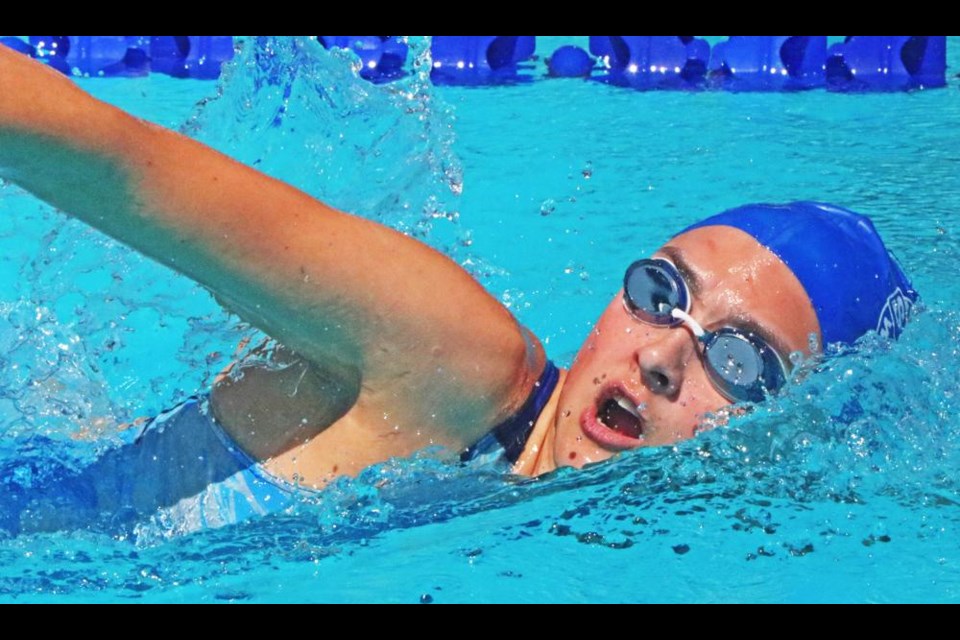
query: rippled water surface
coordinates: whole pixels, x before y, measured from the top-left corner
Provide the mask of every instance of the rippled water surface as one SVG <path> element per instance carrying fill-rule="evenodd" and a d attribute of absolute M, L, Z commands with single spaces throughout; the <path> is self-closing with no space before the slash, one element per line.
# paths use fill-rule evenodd
<path fill-rule="evenodd" d="M 391 462 L 338 485 L 293 513 L 169 540 L 160 532 L 119 538 L 82 530 L 0 540 L 0 600 L 522 602 L 531 601 L 955 601 L 960 599 L 960 491 L 954 470 L 960 467 L 960 331 L 958 261 L 960 190 L 960 97 L 955 77 L 944 90 L 877 95 L 634 92 L 582 81 L 558 80 L 489 88 L 432 88 L 416 70 L 400 84 L 374 86 L 354 78 L 349 57 L 324 53 L 312 41 L 252 40 L 221 84 L 163 78 L 82 81 L 84 88 L 141 116 L 179 129 L 341 207 L 402 229 L 455 256 L 545 341 L 552 357 L 565 366 L 618 285 L 624 267 L 700 217 L 744 202 L 807 199 L 834 202 L 870 215 L 922 294 L 926 308 L 896 345 L 867 341 L 858 351 L 832 359 L 774 401 L 678 447 L 634 452 L 594 468 L 529 481 L 422 460 Z M 168 407 L 204 388 L 250 329 L 219 308 L 205 291 L 9 187 L 0 189 L 0 460 L 8 481 L 30 484 L 54 465 L 78 466 L 115 443 L 115 424 Z M 959 41 L 950 40 L 951 72 L 958 70 Z M 426 43 L 413 39 L 414 54 L 422 56 Z"/>

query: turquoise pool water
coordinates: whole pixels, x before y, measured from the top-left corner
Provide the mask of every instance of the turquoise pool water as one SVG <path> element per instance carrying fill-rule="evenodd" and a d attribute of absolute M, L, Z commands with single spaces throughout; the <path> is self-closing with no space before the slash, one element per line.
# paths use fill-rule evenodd
<path fill-rule="evenodd" d="M 566 365 L 619 283 L 624 266 L 701 216 L 747 202 L 817 198 L 869 214 L 922 293 L 926 308 L 895 346 L 869 342 L 734 423 L 673 448 L 638 451 L 583 472 L 563 472 L 531 482 L 422 460 L 392 462 L 335 486 L 322 501 L 282 516 L 171 539 L 161 527 L 145 527 L 123 538 L 83 530 L 0 540 L 0 601 L 376 601 L 399 602 L 957 601 L 960 596 L 960 488 L 954 478 L 960 459 L 960 368 L 959 251 L 960 154 L 957 39 L 950 39 L 948 89 L 906 94 L 763 94 L 635 92 L 570 79 L 476 89 L 433 88 L 415 75 L 399 85 L 374 87 L 352 77 L 348 58 L 277 39 L 245 52 L 231 76 L 219 85 L 163 78 L 84 81 L 83 87 L 144 117 L 188 132 L 340 206 L 402 228 L 453 254 L 545 341 L 552 358 Z M 204 291 L 7 186 L 0 195 L 0 463 L 24 483 L 56 464 L 79 465 L 116 440 L 114 424 L 167 407 L 203 388 L 250 329 L 219 308 Z M 540 40 L 541 54 L 557 42 Z"/>

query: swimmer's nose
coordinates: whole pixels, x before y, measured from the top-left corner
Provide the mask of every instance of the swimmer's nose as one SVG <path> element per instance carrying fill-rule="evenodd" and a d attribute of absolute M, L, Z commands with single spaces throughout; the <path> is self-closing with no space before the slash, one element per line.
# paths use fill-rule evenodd
<path fill-rule="evenodd" d="M 656 330 L 659 335 L 657 339 L 638 349 L 635 354 L 641 373 L 643 383 L 654 393 L 665 396 L 676 396 L 682 385 L 686 368 L 693 355 L 694 343 L 689 333 L 681 328 L 665 328 Z"/>

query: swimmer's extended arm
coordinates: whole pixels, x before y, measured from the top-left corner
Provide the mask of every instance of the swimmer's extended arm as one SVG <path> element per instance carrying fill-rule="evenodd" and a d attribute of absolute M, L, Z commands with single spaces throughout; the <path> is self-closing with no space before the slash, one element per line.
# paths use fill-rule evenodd
<path fill-rule="evenodd" d="M 359 378 L 370 405 L 378 411 L 393 407 L 402 415 L 418 404 L 444 424 L 491 425 L 521 405 L 544 358 L 536 339 L 528 340 L 510 313 L 454 262 L 423 244 L 376 223 L 335 210 L 288 185 L 241 164 L 193 140 L 138 119 L 93 98 L 57 72 L 0 46 L 0 174 L 50 203 L 206 286 L 243 318 L 327 370 Z"/>

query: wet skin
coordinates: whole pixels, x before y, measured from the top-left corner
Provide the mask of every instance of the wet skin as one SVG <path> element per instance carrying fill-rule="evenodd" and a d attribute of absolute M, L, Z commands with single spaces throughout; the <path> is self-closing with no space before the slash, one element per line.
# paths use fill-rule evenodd
<path fill-rule="evenodd" d="M 625 307 L 621 290 L 612 300 L 586 340 L 569 372 L 561 372 L 560 383 L 541 415 L 514 472 L 535 476 L 562 466 L 579 466 L 607 459 L 622 450 L 645 446 L 665 445 L 694 436 L 703 423 L 704 416 L 730 404 L 709 381 L 695 338 L 686 327 L 661 328 L 639 322 Z M 809 354 L 810 335 L 820 336 L 816 315 L 800 282 L 777 257 L 744 232 L 728 227 L 710 227 L 684 233 L 653 255 L 668 258 L 678 266 L 692 293 L 691 315 L 708 331 L 729 325 L 759 331 L 786 363 L 794 350 Z M 314 421 L 318 412 L 334 410 L 331 383 L 297 368 L 288 374 L 262 371 L 244 377 L 238 384 L 217 387 L 212 402 L 220 420 L 239 432 L 241 424 L 281 425 L 283 416 L 294 427 L 303 415 Z M 310 456 L 338 452 L 342 461 L 345 449 L 370 451 L 370 438 L 364 438 L 354 447 L 345 447 L 345 436 L 358 434 L 357 424 L 341 425 L 346 420 L 331 420 L 337 411 L 325 420 L 334 423 L 322 435 L 267 463 L 278 472 L 287 471 L 284 460 L 295 453 L 302 460 Z M 597 417 L 604 399 L 618 393 L 641 407 L 643 439 L 629 438 L 605 428 Z M 357 470 L 343 463 L 328 472 L 327 479 Z M 290 393 L 289 386 L 295 379 L 300 393 Z"/>
<path fill-rule="evenodd" d="M 270 472 L 318 488 L 333 478 L 434 445 L 456 453 L 517 412 L 532 391 L 546 359 L 542 344 L 459 265 L 420 242 L 374 222 L 338 210 L 188 138 L 137 119 L 91 97 L 54 70 L 0 46 L 0 174 L 53 205 L 206 287 L 229 309 L 285 346 L 273 366 L 225 379 L 213 392 L 210 405 L 228 434 Z M 667 444 L 693 435 L 704 416 L 728 403 L 710 384 L 689 329 L 651 327 L 636 320 L 624 307 L 619 293 L 600 319 L 538 421 L 515 472 L 534 475 L 564 465 L 579 466 L 636 446 Z M 740 230 L 713 226 L 677 236 L 662 251 L 682 267 L 694 290 L 691 316 L 707 330 L 750 322 L 761 325 L 782 356 L 807 349 L 809 334 L 819 335 L 816 318 L 801 284 L 777 258 Z M 601 426 L 599 404 L 614 395 L 643 409 L 636 439 Z"/>
<path fill-rule="evenodd" d="M 645 446 L 666 445 L 694 436 L 706 415 L 731 404 L 711 383 L 700 356 L 700 346 L 687 327 L 657 327 L 640 322 L 624 307 L 622 290 L 614 297 L 581 348 L 561 388 L 551 429 L 539 427 L 531 445 L 553 455 L 541 455 L 532 472 L 542 473 L 560 466 L 579 466 L 609 458 L 622 450 Z M 743 231 L 729 227 L 717 226 L 697 229 L 675 237 L 654 255 L 674 261 L 692 291 L 690 315 L 708 331 L 730 326 L 759 331 L 787 363 L 791 352 L 810 353 L 810 334 L 820 338 L 819 324 L 807 294 L 787 265 Z M 642 438 L 630 438 L 605 427 L 598 417 L 603 401 L 618 393 L 640 407 Z"/>

